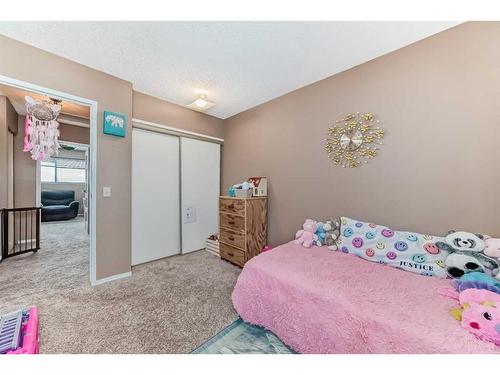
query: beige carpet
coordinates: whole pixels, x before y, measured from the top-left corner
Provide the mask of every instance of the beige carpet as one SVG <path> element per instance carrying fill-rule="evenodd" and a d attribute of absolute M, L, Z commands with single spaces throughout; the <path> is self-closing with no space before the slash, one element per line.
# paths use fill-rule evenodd
<path fill-rule="evenodd" d="M 38 306 L 40 315 L 40 353 L 188 353 L 238 318 L 231 304 L 231 293 L 240 269 L 204 251 L 200 251 L 182 256 L 176 256 L 134 267 L 132 277 L 91 288 L 88 279 L 88 239 L 83 230 L 83 221 L 42 224 L 41 249 L 37 254 L 28 254 L 7 259 L 0 263 L 0 314 L 32 305 Z"/>

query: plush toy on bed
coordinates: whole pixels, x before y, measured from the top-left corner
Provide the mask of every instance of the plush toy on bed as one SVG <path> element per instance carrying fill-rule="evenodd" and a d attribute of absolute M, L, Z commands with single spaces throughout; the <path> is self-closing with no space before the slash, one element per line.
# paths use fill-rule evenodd
<path fill-rule="evenodd" d="M 486 235 L 484 240 L 485 244 L 484 254 L 492 258 L 500 259 L 500 238 L 492 238 Z"/>
<path fill-rule="evenodd" d="M 448 288 L 442 288 L 438 290 L 440 295 L 457 300 L 461 307 L 451 309 L 450 312 L 453 317 L 461 322 L 462 327 L 479 338 L 500 345 L 500 283 L 495 279 L 490 276 L 480 272 L 471 272 L 463 275 L 460 279 L 454 280 L 453 284 L 456 290 Z"/>
<path fill-rule="evenodd" d="M 308 248 L 315 244 L 318 240 L 318 236 L 315 234 L 318 228 L 318 223 L 311 219 L 306 219 L 303 225 L 303 229 L 296 232 L 295 239 L 295 243 L 303 246 L 304 247 Z"/>
<path fill-rule="evenodd" d="M 440 249 L 450 253 L 445 260 L 445 266 L 448 276 L 452 278 L 459 278 L 467 273 L 474 272 L 485 272 L 493 276 L 497 276 L 500 266 L 498 261 L 484 254 L 485 244 L 483 235 L 460 231 L 450 231 L 446 237 L 444 242 L 436 242 L 436 246 Z"/>
<path fill-rule="evenodd" d="M 318 239 L 315 241 L 315 245 L 318 246 L 322 246 L 324 242 L 326 235 L 326 230 L 328 227 L 326 223 L 321 222 L 317 222 L 317 228 L 315 234 L 316 235 Z"/>
<path fill-rule="evenodd" d="M 461 326 L 480 339 L 500 345 L 500 295 L 489 290 L 469 288 L 461 292 L 457 292 L 450 290 L 440 290 L 441 295 L 458 300 L 460 307 L 450 310 L 451 315 L 461 322 Z"/>
<path fill-rule="evenodd" d="M 491 291 L 500 294 L 500 281 L 484 273 L 478 272 L 472 272 L 463 275 L 460 279 L 455 279 L 452 284 L 457 291 L 460 292 L 464 291 L 464 290 L 473 288 L 476 289 L 483 289 Z"/>
<path fill-rule="evenodd" d="M 318 246 L 322 246 L 326 245 L 331 250 L 337 250 L 336 241 L 340 233 L 340 224 L 339 220 L 329 219 L 324 222 L 318 222 L 318 228 L 315 234 L 317 235 L 318 239 L 315 244 Z"/>
<path fill-rule="evenodd" d="M 325 230 L 325 236 L 324 240 L 322 244 L 327 246 L 331 250 L 338 250 L 338 247 L 336 242 L 339 237 L 340 233 L 340 221 L 337 219 L 331 219 L 326 221 L 324 226 Z"/>

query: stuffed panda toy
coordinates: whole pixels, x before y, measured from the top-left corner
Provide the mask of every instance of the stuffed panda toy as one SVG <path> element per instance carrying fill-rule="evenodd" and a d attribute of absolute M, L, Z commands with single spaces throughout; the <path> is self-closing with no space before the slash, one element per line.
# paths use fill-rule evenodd
<path fill-rule="evenodd" d="M 495 277 L 500 276 L 499 271 L 500 265 L 496 259 L 486 256 L 483 252 L 485 245 L 484 239 L 482 235 L 461 231 L 450 231 L 445 238 L 445 242 L 436 242 L 436 246 L 440 249 L 449 253 L 445 261 L 445 266 L 448 276 L 452 278 L 459 278 L 467 273 L 474 272 L 480 272 L 487 273 Z"/>

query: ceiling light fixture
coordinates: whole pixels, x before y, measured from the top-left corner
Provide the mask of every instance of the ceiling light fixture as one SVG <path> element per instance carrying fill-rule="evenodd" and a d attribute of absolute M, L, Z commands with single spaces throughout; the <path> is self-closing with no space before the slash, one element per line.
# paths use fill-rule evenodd
<path fill-rule="evenodd" d="M 199 97 L 199 98 L 194 101 L 196 102 L 194 102 L 196 106 L 200 108 L 204 108 L 207 104 L 207 102 L 203 97 Z"/>
<path fill-rule="evenodd" d="M 197 99 L 193 102 L 187 105 L 188 108 L 198 111 L 204 111 L 214 106 L 216 104 L 215 103 L 208 101 L 206 95 L 202 94 L 200 94 Z"/>

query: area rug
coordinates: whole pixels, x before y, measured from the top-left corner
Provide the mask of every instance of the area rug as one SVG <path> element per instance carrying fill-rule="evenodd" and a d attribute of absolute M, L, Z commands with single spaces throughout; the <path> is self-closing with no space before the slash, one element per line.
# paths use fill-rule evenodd
<path fill-rule="evenodd" d="M 297 354 L 293 350 L 284 344 L 271 332 L 258 326 L 246 323 L 240 318 L 193 351 L 192 354 Z"/>

